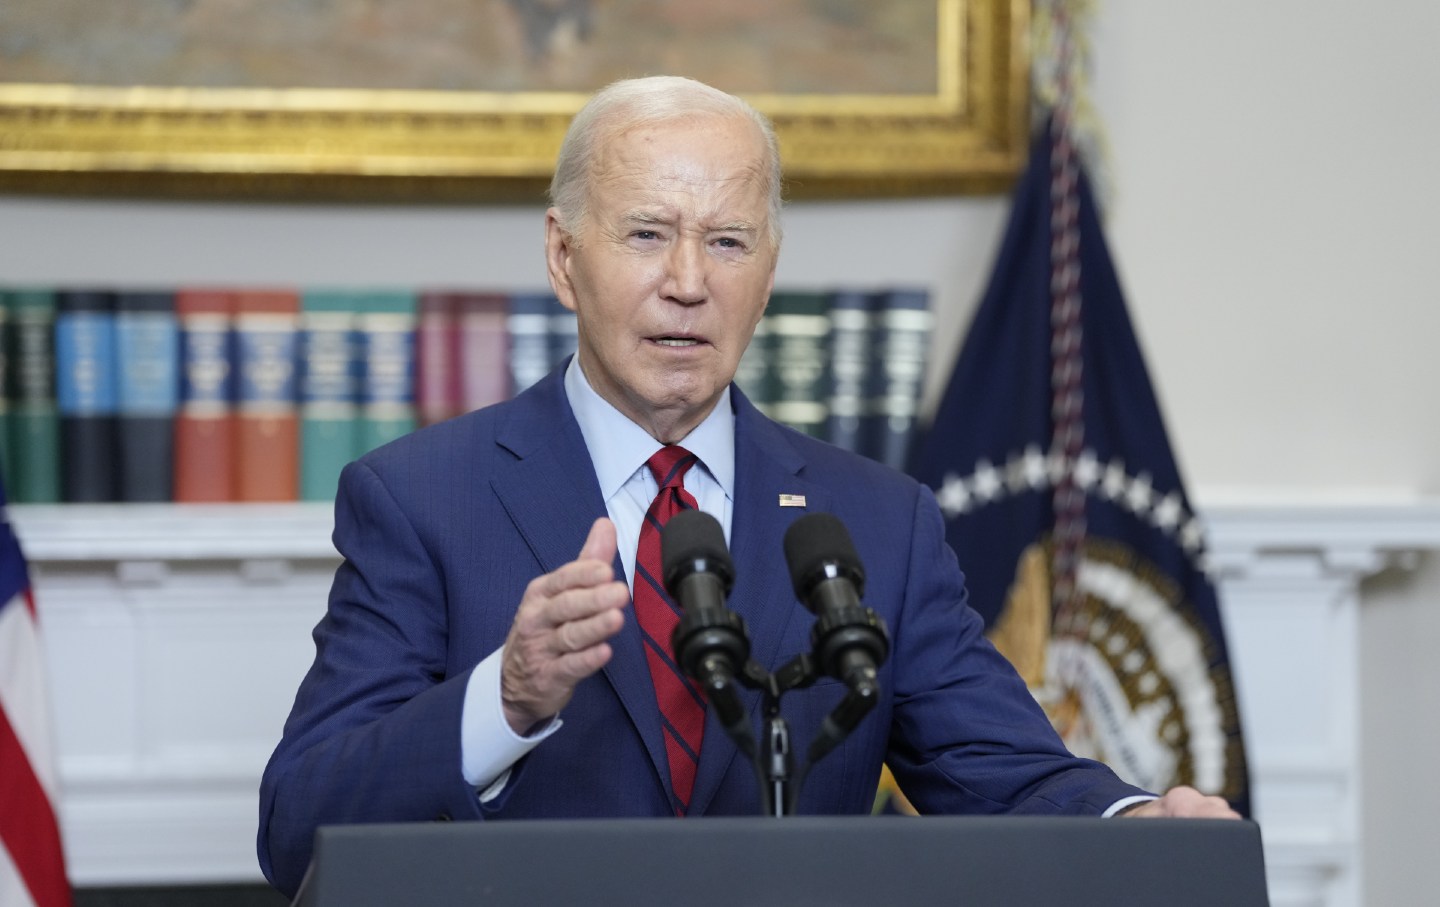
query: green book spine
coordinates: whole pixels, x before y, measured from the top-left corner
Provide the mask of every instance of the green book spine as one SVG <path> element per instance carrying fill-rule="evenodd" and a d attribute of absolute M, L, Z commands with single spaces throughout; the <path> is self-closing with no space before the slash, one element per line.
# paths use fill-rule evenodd
<path fill-rule="evenodd" d="M 766 319 L 762 317 L 737 367 L 734 382 L 756 408 L 768 416 L 773 414 L 773 406 L 776 394 L 775 389 L 769 380 L 767 324 Z"/>
<path fill-rule="evenodd" d="M 8 421 L 6 489 L 11 503 L 54 503 L 60 500 L 61 492 L 59 423 L 55 387 L 55 359 L 54 330 L 56 307 L 54 291 L 45 289 L 15 289 L 6 294 L 7 317 L 4 338 Z"/>
<path fill-rule="evenodd" d="M 879 293 L 876 303 L 873 344 L 876 367 L 871 374 L 866 423 L 862 428 L 864 453 L 896 469 L 905 469 L 911 439 L 918 414 L 931 328 L 928 291 L 923 289 L 898 288 Z"/>
<path fill-rule="evenodd" d="M 766 314 L 768 382 L 775 388 L 775 397 L 770 413 L 776 420 L 816 437 L 825 437 L 828 418 L 829 377 L 828 370 L 830 329 L 829 294 L 817 292 L 774 292 Z"/>
<path fill-rule="evenodd" d="M 8 500 L 8 491 L 14 487 L 14 478 L 11 472 L 10 431 L 10 400 L 12 394 L 9 381 L 9 370 L 7 366 L 10 311 L 9 291 L 0 289 L 0 492 L 4 492 L 4 499 Z"/>
<path fill-rule="evenodd" d="M 837 291 L 830 300 L 831 341 L 829 367 L 827 440 L 847 450 L 860 452 L 862 448 L 862 420 L 865 412 L 867 379 L 873 363 L 871 344 L 872 294 L 865 291 Z"/>
<path fill-rule="evenodd" d="M 299 366 L 300 370 L 300 499 L 308 501 L 334 501 L 341 469 L 355 457 L 361 445 L 358 400 L 358 360 L 356 330 L 358 298 L 356 293 L 336 290 L 306 290 L 301 299 Z"/>
<path fill-rule="evenodd" d="M 357 456 L 414 430 L 417 425 L 415 394 L 415 334 L 417 326 L 417 297 L 411 292 L 368 292 L 357 297 L 357 329 L 360 363 L 360 383 L 359 432 Z"/>

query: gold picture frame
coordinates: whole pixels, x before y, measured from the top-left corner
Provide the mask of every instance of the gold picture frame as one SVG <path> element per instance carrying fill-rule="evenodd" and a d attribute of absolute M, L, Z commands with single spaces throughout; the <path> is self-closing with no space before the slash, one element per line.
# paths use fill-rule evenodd
<path fill-rule="evenodd" d="M 541 199 L 564 131 L 585 93 L 309 89 L 253 89 L 0 83 L 0 193 L 319 200 L 511 202 Z M 1010 183 L 1026 152 L 1029 0 L 936 0 L 937 90 L 932 94 L 750 94 L 746 97 L 774 120 L 781 141 L 788 196 L 797 199 L 998 191 Z"/>

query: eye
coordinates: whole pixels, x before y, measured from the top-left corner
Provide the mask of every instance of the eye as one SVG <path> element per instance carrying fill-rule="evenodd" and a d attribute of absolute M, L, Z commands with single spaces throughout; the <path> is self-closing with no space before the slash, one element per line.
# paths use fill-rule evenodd
<path fill-rule="evenodd" d="M 716 239 L 715 242 L 720 248 L 728 250 L 742 250 L 746 247 L 742 241 L 734 237 L 723 236 Z"/>
<path fill-rule="evenodd" d="M 659 233 L 653 230 L 644 229 L 634 231 L 631 235 L 633 238 L 644 241 L 651 241 L 659 238 Z"/>

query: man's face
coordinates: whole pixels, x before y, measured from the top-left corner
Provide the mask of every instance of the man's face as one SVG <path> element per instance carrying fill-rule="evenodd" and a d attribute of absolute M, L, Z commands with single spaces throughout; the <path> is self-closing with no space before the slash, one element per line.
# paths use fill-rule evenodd
<path fill-rule="evenodd" d="M 585 217 L 574 234 L 565 234 L 553 209 L 547 215 L 547 258 L 552 286 L 562 303 L 579 315 L 579 362 L 589 382 L 601 396 L 664 443 L 679 440 L 708 415 L 730 380 L 764 310 L 772 288 L 777 252 L 771 237 L 762 137 L 747 118 L 708 115 L 613 133 L 596 148 Z"/>

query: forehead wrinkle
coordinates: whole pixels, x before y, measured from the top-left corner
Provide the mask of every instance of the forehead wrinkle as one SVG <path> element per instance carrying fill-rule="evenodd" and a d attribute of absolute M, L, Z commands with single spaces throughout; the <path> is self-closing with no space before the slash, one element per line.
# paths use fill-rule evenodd
<path fill-rule="evenodd" d="M 622 187 L 640 197 L 634 205 L 619 214 L 620 223 L 647 224 L 681 224 L 691 218 L 705 231 L 731 231 L 759 234 L 768 222 L 769 206 L 765 197 L 767 178 L 763 160 L 753 153 L 743 153 L 722 164 L 719 171 L 684 157 L 662 159 L 659 170 L 648 150 L 653 141 L 647 128 L 617 130 L 614 141 L 603 143 L 592 165 L 590 197 L 592 205 L 598 201 L 594 192 L 602 186 Z M 696 210 L 695 201 L 706 201 L 706 211 Z M 759 214 L 758 220 L 745 216 L 753 211 Z"/>

